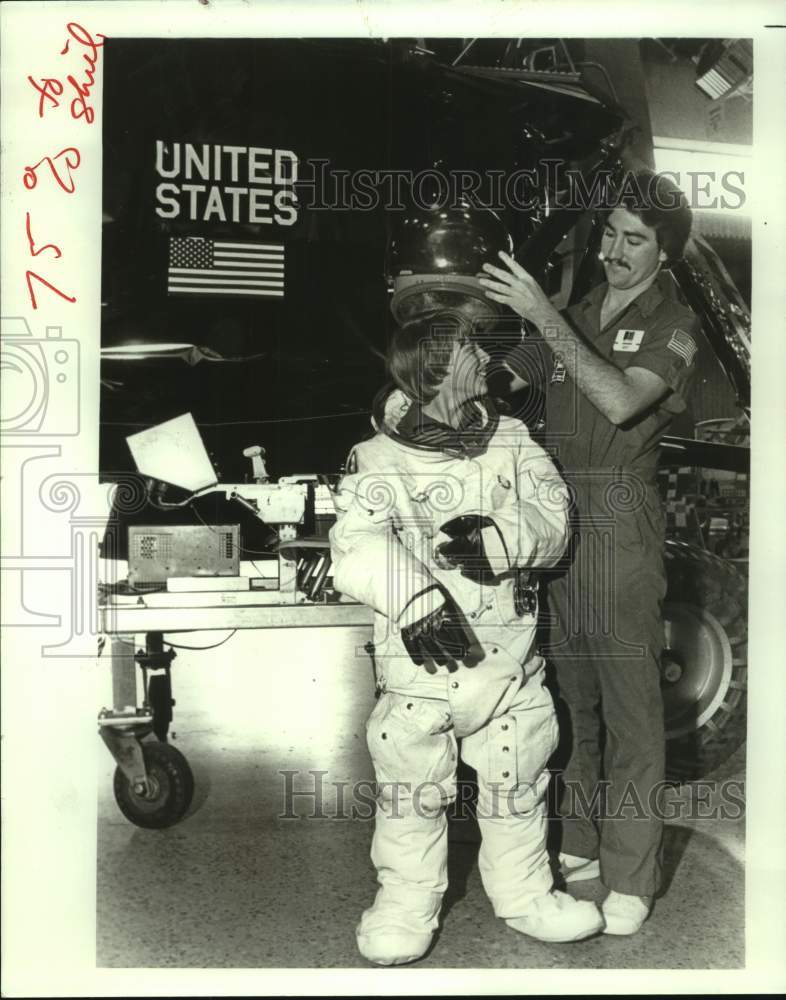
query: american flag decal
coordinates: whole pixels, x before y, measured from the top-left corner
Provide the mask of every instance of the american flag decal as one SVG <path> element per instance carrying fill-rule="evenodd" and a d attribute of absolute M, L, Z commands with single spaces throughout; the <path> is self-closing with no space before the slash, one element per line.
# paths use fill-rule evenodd
<path fill-rule="evenodd" d="M 691 336 L 679 328 L 675 328 L 671 338 L 666 347 L 681 357 L 685 362 L 686 366 L 691 366 L 697 352 L 697 345 Z"/>
<path fill-rule="evenodd" d="M 284 244 L 219 241 L 202 237 L 169 237 L 169 262 L 167 274 L 167 289 L 169 294 L 186 295 L 221 295 L 284 298 Z"/>

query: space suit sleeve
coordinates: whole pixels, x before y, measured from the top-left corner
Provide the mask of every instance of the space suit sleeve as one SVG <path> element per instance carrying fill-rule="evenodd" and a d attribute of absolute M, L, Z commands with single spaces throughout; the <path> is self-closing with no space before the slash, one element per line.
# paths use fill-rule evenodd
<path fill-rule="evenodd" d="M 350 453 L 346 474 L 341 481 L 334 499 L 338 519 L 330 532 L 334 585 L 336 589 L 404 626 L 437 609 L 445 602 L 433 576 L 422 562 L 402 544 L 394 531 L 397 492 L 401 487 L 399 477 L 374 470 L 364 458 L 361 447 Z"/>
<path fill-rule="evenodd" d="M 523 426 L 517 460 L 517 483 L 509 502 L 487 514 L 496 530 L 485 529 L 483 535 L 490 562 L 495 567 L 544 569 L 555 565 L 567 548 L 569 529 L 569 494 L 565 483 L 545 451 L 530 438 Z"/>

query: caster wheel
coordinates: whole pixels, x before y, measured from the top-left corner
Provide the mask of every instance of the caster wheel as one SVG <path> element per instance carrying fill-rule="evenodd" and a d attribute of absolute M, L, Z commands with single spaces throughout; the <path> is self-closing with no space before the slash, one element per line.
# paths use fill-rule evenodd
<path fill-rule="evenodd" d="M 151 829 L 161 829 L 174 825 L 183 817 L 191 802 L 194 789 L 194 779 L 189 765 L 182 753 L 168 744 L 157 742 L 146 742 L 141 744 L 150 787 L 148 793 L 134 789 L 123 771 L 118 766 L 114 776 L 114 793 L 118 807 L 128 820 L 139 827 Z"/>
<path fill-rule="evenodd" d="M 172 708 L 174 704 L 172 697 L 171 681 L 168 674 L 151 676 L 149 680 L 148 695 L 153 715 L 153 730 L 155 735 L 160 742 L 166 743 L 168 731 L 173 718 Z"/>

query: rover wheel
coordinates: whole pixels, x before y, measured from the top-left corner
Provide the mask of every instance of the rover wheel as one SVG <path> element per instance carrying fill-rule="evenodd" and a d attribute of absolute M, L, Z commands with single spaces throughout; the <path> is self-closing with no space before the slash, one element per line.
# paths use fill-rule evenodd
<path fill-rule="evenodd" d="M 745 579 L 734 566 L 703 550 L 677 541 L 667 541 L 665 552 L 668 588 L 664 609 L 666 645 L 661 661 L 661 686 L 663 697 L 666 735 L 667 775 L 672 780 L 687 781 L 703 777 L 718 768 L 744 741 L 746 733 L 747 643 L 747 588 Z"/>
<path fill-rule="evenodd" d="M 141 745 L 148 776 L 149 790 L 135 789 L 121 769 L 117 767 L 114 777 L 114 792 L 117 805 L 128 820 L 138 826 L 151 829 L 161 829 L 175 824 L 183 817 L 191 802 L 194 788 L 193 774 L 185 757 L 171 745 L 159 742 L 146 742 Z"/>

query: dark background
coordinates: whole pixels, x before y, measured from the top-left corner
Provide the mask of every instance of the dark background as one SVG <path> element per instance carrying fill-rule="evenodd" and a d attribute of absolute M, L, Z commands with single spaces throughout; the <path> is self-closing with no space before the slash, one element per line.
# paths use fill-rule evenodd
<path fill-rule="evenodd" d="M 432 54 L 414 54 L 412 40 L 108 40 L 105 48 L 102 345 L 185 342 L 209 348 L 234 361 L 188 364 L 179 359 L 102 363 L 100 467 L 105 480 L 135 469 L 124 437 L 190 410 L 224 481 L 241 480 L 251 470 L 242 448 L 259 443 L 267 449 L 269 473 L 337 472 L 350 447 L 369 432 L 369 403 L 385 378 L 381 358 L 391 326 L 385 272 L 385 251 L 396 212 L 301 210 L 297 225 L 287 227 L 161 220 L 155 213 L 155 141 L 289 148 L 300 157 L 302 174 L 309 158 L 329 159 L 331 169 L 467 169 L 512 171 L 548 156 L 580 164 L 622 120 L 610 98 L 606 108 L 550 88 L 513 81 L 470 78 L 449 67 L 461 47 L 460 40 L 426 40 Z M 240 240 L 275 239 L 286 244 L 286 292 L 284 300 L 166 297 L 167 246 L 170 235 L 199 235 Z M 504 66 L 510 40 L 480 40 L 472 50 L 472 65 Z M 503 218 L 516 243 L 527 236 L 534 222 L 531 213 L 509 210 Z"/>

